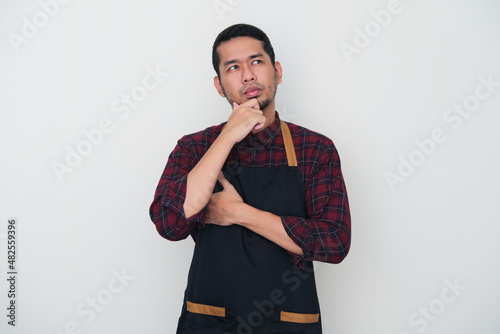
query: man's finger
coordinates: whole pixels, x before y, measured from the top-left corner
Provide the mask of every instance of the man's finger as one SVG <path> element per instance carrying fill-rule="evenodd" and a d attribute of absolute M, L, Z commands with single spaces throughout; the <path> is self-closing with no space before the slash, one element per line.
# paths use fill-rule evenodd
<path fill-rule="evenodd" d="M 257 130 L 263 127 L 264 127 L 266 120 L 264 116 L 262 116 L 263 119 L 257 123 L 254 127 L 255 130 Z"/>
<path fill-rule="evenodd" d="M 218 181 L 220 182 L 224 189 L 227 189 L 229 187 L 233 187 L 231 183 L 227 180 L 222 172 L 220 172 L 218 176 Z"/>
<path fill-rule="evenodd" d="M 256 98 L 253 98 L 241 104 L 242 106 L 246 106 L 252 108 L 261 110 L 258 102 Z"/>

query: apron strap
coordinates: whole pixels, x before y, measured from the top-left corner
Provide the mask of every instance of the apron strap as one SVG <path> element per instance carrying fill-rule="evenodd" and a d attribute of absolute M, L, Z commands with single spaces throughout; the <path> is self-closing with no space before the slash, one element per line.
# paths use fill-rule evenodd
<path fill-rule="evenodd" d="M 294 147 L 290 131 L 288 125 L 282 120 L 280 120 L 283 139 L 288 162 L 288 166 L 293 167 L 291 166 L 295 167 L 298 166 Z"/>

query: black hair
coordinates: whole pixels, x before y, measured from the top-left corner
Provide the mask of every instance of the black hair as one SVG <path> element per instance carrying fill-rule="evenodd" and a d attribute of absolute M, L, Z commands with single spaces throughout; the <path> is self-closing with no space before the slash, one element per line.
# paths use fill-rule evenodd
<path fill-rule="evenodd" d="M 274 67 L 275 60 L 275 56 L 273 48 L 269 39 L 267 35 L 260 29 L 252 25 L 246 24 L 235 24 L 223 30 L 217 37 L 214 42 L 212 52 L 212 61 L 214 69 L 220 78 L 220 72 L 219 68 L 220 62 L 220 58 L 219 54 L 217 50 L 218 46 L 222 43 L 230 40 L 237 37 L 251 37 L 262 42 L 264 50 L 269 56 Z"/>

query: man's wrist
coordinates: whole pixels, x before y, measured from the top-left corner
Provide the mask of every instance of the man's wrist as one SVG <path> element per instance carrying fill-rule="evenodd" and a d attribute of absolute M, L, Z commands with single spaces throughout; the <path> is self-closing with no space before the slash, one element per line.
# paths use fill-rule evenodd
<path fill-rule="evenodd" d="M 238 216 L 236 218 L 237 224 L 253 230 L 260 224 L 267 220 L 271 219 L 275 215 L 269 212 L 263 211 L 253 207 L 243 202 L 237 207 Z"/>
<path fill-rule="evenodd" d="M 254 208 L 247 204 L 243 202 L 239 203 L 234 209 L 236 214 L 234 218 L 236 223 L 237 224 L 245 227 L 250 228 L 250 227 L 254 221 L 255 211 L 258 210 Z"/>
<path fill-rule="evenodd" d="M 214 143 L 214 144 L 217 143 L 227 149 L 231 150 L 233 146 L 237 143 L 230 135 L 223 130 L 217 138 Z"/>

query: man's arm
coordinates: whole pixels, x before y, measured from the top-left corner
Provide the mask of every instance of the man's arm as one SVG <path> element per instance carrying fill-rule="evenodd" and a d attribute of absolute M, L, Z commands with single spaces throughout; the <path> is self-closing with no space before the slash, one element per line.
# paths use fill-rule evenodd
<path fill-rule="evenodd" d="M 290 252 L 297 255 L 303 255 L 302 249 L 289 237 L 282 223 L 281 217 L 271 213 L 257 209 L 245 203 L 231 183 L 220 173 L 218 179 L 224 188 L 221 192 L 213 194 L 208 204 L 207 210 L 206 223 L 228 226 L 233 224 L 237 224 L 245 227 L 275 243 Z"/>
<path fill-rule="evenodd" d="M 212 194 L 217 177 L 228 154 L 234 144 L 242 139 L 253 129 L 261 128 L 266 120 L 259 109 L 257 101 L 253 99 L 239 105 L 234 105 L 233 111 L 223 131 L 206 152 L 197 152 L 200 138 L 194 138 L 188 137 L 180 140 L 170 155 L 163 173 L 156 190 L 153 202 L 150 207 L 150 216 L 160 235 L 169 240 L 182 240 L 190 234 L 194 235 L 199 224 L 205 224 L 205 207 Z"/>
<path fill-rule="evenodd" d="M 194 236 L 198 227 L 198 223 L 204 221 L 204 211 L 192 217 L 188 220 L 184 215 L 182 207 L 186 193 L 187 175 L 197 162 L 200 155 L 204 153 L 198 149 L 198 142 L 206 143 L 210 141 L 205 132 L 201 132 L 193 135 L 186 136 L 179 140 L 173 151 L 170 154 L 166 165 L 155 192 L 154 199 L 150 207 L 150 218 L 154 223 L 159 234 L 163 237 L 169 240 L 183 240 L 191 234 Z"/>
<path fill-rule="evenodd" d="M 320 157 L 316 164 L 311 167 L 312 171 L 306 186 L 307 218 L 299 217 L 280 217 L 273 214 L 256 209 L 244 203 L 230 183 L 221 176 L 219 178 L 225 189 L 221 192 L 214 194 L 207 207 L 206 223 L 222 225 L 230 225 L 235 223 L 246 227 L 277 244 L 288 251 L 292 257 L 295 264 L 301 267 L 303 261 L 319 261 L 333 263 L 340 263 L 346 256 L 349 250 L 351 232 L 350 213 L 346 191 L 340 167 L 340 160 L 333 144 L 329 139 L 324 143 L 320 143 L 317 147 Z"/>
<path fill-rule="evenodd" d="M 186 196 L 183 207 L 185 215 L 188 218 L 197 213 L 204 208 L 211 198 L 217 178 L 229 153 L 234 145 L 248 135 L 253 128 L 258 129 L 264 126 L 266 119 L 260 109 L 256 99 L 252 99 L 240 105 L 234 103 L 233 107 L 233 111 L 220 135 L 211 146 L 206 153 L 194 168 L 188 173 Z"/>
<path fill-rule="evenodd" d="M 323 137 L 320 141 L 315 143 L 316 150 L 312 153 L 318 156 L 316 163 L 312 166 L 306 182 L 306 198 L 307 218 L 299 217 L 281 217 L 287 234 L 304 250 L 304 256 L 293 256 L 293 262 L 297 264 L 304 261 L 318 261 L 332 263 L 339 263 L 344 260 L 350 250 L 351 232 L 351 220 L 347 193 L 341 169 L 340 159 L 337 150 L 330 139 Z"/>

